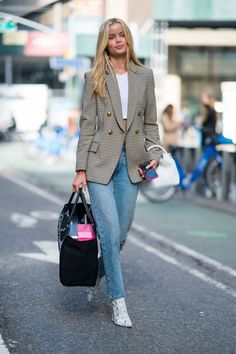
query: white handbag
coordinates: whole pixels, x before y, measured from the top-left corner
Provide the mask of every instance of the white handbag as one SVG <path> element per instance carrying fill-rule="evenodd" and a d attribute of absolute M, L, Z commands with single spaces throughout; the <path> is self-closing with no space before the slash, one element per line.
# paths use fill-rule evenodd
<path fill-rule="evenodd" d="M 146 150 L 150 151 L 151 149 L 156 147 L 162 150 L 162 155 L 159 164 L 156 169 L 157 175 L 158 173 L 158 178 L 156 178 L 149 182 L 145 180 L 143 180 L 142 184 L 142 188 L 145 192 L 145 190 L 158 189 L 165 188 L 178 185 L 180 181 L 180 179 L 178 171 L 176 164 L 174 160 L 168 152 L 160 145 L 152 145 Z"/>

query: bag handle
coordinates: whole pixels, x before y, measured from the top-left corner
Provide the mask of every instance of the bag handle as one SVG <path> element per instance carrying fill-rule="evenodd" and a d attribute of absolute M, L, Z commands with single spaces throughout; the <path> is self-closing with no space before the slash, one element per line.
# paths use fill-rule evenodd
<path fill-rule="evenodd" d="M 153 145 L 147 148 L 147 151 L 150 151 L 151 149 L 156 147 L 160 149 L 160 151 L 161 149 L 163 153 L 168 154 L 167 150 L 162 146 L 157 144 L 156 144 L 154 145 Z"/>
<path fill-rule="evenodd" d="M 71 213 L 68 220 L 68 224 L 69 224 L 75 212 L 77 203 L 80 197 L 85 208 L 87 214 L 90 220 L 93 225 L 93 227 L 95 223 L 92 215 L 89 209 L 86 199 L 82 190 L 82 188 L 79 188 L 76 197 Z M 72 192 L 72 193 L 69 200 L 67 204 L 67 209 L 68 211 L 69 207 L 71 204 L 75 194 L 77 193 L 74 192 Z"/>
<path fill-rule="evenodd" d="M 76 206 L 78 202 L 80 195 L 79 191 L 78 190 L 76 197 L 73 207 L 68 220 L 68 225 L 69 225 L 73 216 L 75 212 Z M 66 210 L 69 210 L 69 208 L 72 203 L 72 201 L 76 193 L 74 192 L 72 192 L 72 193 L 69 200 L 67 204 L 67 206 Z"/>
<path fill-rule="evenodd" d="M 71 205 L 73 199 L 75 194 L 77 193 L 73 192 L 72 193 L 69 200 L 67 204 L 68 207 L 67 208 L 68 210 L 69 205 Z M 79 197 L 79 193 L 76 198 L 76 202 L 78 202 Z"/>
<path fill-rule="evenodd" d="M 87 214 L 92 224 L 94 225 L 95 223 L 94 219 L 89 209 L 85 196 L 82 190 L 82 188 L 80 188 L 80 193 L 81 199 L 85 208 Z"/>

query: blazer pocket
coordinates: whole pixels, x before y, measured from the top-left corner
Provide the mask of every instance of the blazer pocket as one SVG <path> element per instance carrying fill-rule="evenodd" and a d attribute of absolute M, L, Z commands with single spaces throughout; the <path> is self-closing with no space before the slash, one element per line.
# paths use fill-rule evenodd
<path fill-rule="evenodd" d="M 92 142 L 89 149 L 89 152 L 95 152 L 96 153 L 99 147 L 99 143 L 97 142 Z"/>

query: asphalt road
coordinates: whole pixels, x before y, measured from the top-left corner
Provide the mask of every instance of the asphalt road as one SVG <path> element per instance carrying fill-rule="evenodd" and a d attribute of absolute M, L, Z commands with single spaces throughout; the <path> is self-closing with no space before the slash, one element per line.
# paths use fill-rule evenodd
<path fill-rule="evenodd" d="M 166 215 L 162 206 L 159 210 L 161 214 L 153 220 L 153 206 L 146 204 L 138 205 L 135 223 L 122 256 L 122 261 L 126 290 L 127 305 L 133 324 L 133 329 L 120 328 L 111 323 L 111 310 L 103 281 L 97 298 L 89 305 L 86 300 L 84 288 L 66 288 L 60 285 L 58 277 L 58 256 L 56 240 L 56 217 L 62 206 L 62 202 L 24 182 L 13 174 L 3 174 L 0 178 L 0 210 L 1 232 L 0 263 L 0 333 L 10 353 L 25 354 L 31 353 L 36 354 L 91 354 L 129 353 L 136 354 L 166 353 L 191 354 L 236 354 L 236 272 L 232 266 L 201 252 L 201 247 L 191 254 L 191 242 L 185 248 L 180 246 L 181 236 L 181 219 L 175 229 L 172 222 L 164 222 Z M 223 214 L 218 215 L 227 230 L 227 235 L 233 238 L 230 233 L 235 219 Z M 169 209 L 174 208 L 177 220 L 181 211 L 186 214 L 189 208 L 179 203 L 177 210 L 174 200 Z M 206 210 L 199 207 L 198 211 L 205 215 L 205 227 L 210 224 Z M 179 233 L 178 239 L 175 231 Z M 183 229 L 186 225 L 182 222 Z"/>

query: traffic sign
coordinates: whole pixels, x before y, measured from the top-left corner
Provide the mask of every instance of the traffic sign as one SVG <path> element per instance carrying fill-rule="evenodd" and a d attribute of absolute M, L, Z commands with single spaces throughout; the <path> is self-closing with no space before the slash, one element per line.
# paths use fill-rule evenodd
<path fill-rule="evenodd" d="M 85 70 L 90 68 L 91 64 L 91 63 L 90 59 L 86 57 L 76 58 L 69 58 L 55 57 L 51 57 L 49 60 L 50 67 L 53 69 L 58 69 L 56 70 L 62 69 L 66 67 L 74 68 L 78 70 L 85 69 Z"/>

